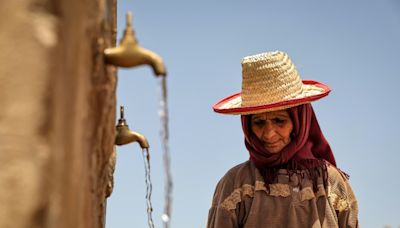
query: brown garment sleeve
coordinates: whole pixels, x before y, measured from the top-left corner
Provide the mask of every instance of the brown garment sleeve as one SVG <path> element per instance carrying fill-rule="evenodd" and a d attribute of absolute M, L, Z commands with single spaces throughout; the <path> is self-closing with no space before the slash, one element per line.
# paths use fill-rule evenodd
<path fill-rule="evenodd" d="M 235 213 L 231 213 L 233 212 L 220 207 L 211 207 L 209 211 L 207 226 L 207 228 L 238 228 L 238 225 Z"/>
<path fill-rule="evenodd" d="M 349 180 L 345 180 L 345 188 L 346 188 L 345 192 L 347 200 L 349 205 L 347 210 L 339 211 L 338 212 L 338 219 L 339 227 L 348 228 L 357 228 L 359 227 L 358 220 L 358 205 L 355 196 L 351 187 L 348 181 Z"/>
<path fill-rule="evenodd" d="M 339 170 L 332 166 L 331 165 L 329 175 L 329 183 L 330 187 L 329 196 L 329 200 L 336 212 L 338 220 L 338 224 L 340 228 L 359 228 L 358 219 L 358 205 L 353 191 L 351 187 L 347 177 Z"/>
<path fill-rule="evenodd" d="M 223 206 L 224 201 L 232 192 L 234 188 L 233 185 L 233 181 L 228 172 L 219 182 L 216 187 L 213 198 L 211 207 L 209 211 L 207 224 L 207 228 L 238 228 L 238 224 L 237 217 L 235 210 L 230 210 Z"/>

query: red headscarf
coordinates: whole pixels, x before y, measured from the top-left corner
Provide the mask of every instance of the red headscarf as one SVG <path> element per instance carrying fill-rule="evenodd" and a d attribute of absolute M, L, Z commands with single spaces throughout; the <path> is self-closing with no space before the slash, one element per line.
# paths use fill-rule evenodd
<path fill-rule="evenodd" d="M 273 183 L 271 179 L 276 177 L 275 172 L 277 168 L 300 169 L 306 169 L 308 170 L 324 166 L 326 160 L 327 161 L 336 167 L 336 164 L 334 156 L 331 149 L 320 128 L 312 107 L 310 104 L 305 104 L 287 109 L 293 123 L 293 129 L 291 135 L 291 142 L 278 153 L 271 153 L 264 148 L 263 144 L 251 130 L 251 115 L 242 115 L 241 117 L 243 130 L 245 137 L 245 144 L 250 154 L 250 159 L 260 171 L 266 180 L 266 183 Z M 264 174 L 266 173 L 272 174 L 273 175 Z"/>

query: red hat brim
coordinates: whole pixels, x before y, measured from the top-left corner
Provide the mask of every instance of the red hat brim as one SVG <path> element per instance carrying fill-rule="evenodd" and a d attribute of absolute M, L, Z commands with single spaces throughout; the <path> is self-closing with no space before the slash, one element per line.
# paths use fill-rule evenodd
<path fill-rule="evenodd" d="M 273 103 L 265 104 L 254 106 L 248 106 L 244 107 L 240 104 L 240 107 L 236 107 L 230 108 L 225 107 L 227 103 L 232 102 L 235 100 L 239 100 L 241 103 L 241 93 L 237 93 L 227 97 L 223 99 L 218 102 L 213 106 L 213 110 L 218 113 L 225 114 L 239 115 L 243 115 L 259 113 L 263 112 L 280 110 L 311 102 L 322 98 L 326 96 L 330 93 L 331 89 L 326 85 L 316 81 L 308 80 L 302 80 L 303 84 L 317 87 L 323 90 L 322 92 L 314 95 L 305 96 L 300 98 L 295 98 Z"/>

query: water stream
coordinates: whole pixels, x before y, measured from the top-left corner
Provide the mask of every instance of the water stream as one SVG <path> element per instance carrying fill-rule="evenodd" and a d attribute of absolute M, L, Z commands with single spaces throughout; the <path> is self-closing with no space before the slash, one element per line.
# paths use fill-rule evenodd
<path fill-rule="evenodd" d="M 150 176 L 150 156 L 148 148 L 144 148 L 142 153 L 143 157 L 145 172 L 146 195 L 147 210 L 148 218 L 148 222 L 149 228 L 154 228 L 154 223 L 152 217 L 152 213 L 153 209 L 151 201 L 152 188 L 152 184 Z"/>
<path fill-rule="evenodd" d="M 167 90 L 166 77 L 160 77 L 161 96 L 160 101 L 160 107 L 159 114 L 161 123 L 160 138 L 161 136 L 163 155 L 163 159 L 165 179 L 164 192 L 164 201 L 165 203 L 164 208 L 164 212 L 162 216 L 162 220 L 163 222 L 164 228 L 169 228 L 171 217 L 172 193 L 172 189 L 173 185 L 171 172 L 170 169 L 170 159 L 169 142 L 168 115 L 167 94 Z"/>

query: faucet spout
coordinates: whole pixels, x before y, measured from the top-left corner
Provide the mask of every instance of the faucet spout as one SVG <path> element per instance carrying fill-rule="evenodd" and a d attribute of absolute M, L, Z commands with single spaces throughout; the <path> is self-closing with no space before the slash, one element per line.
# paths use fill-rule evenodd
<path fill-rule="evenodd" d="M 165 66 L 161 57 L 155 53 L 147 49 L 138 46 L 136 50 L 136 53 L 132 53 L 133 55 L 137 55 L 137 65 L 139 65 L 146 64 L 151 66 L 155 75 L 158 76 L 166 76 L 167 72 Z"/>
<path fill-rule="evenodd" d="M 147 139 L 141 134 L 137 132 L 131 131 L 132 137 L 134 142 L 138 142 L 141 148 L 144 149 L 148 149 L 149 147 L 149 145 Z"/>
<path fill-rule="evenodd" d="M 167 72 L 165 66 L 161 57 L 155 53 L 147 49 L 140 47 L 136 39 L 134 31 L 131 24 L 132 14 L 128 11 L 127 18 L 127 22 L 125 30 L 119 46 L 112 48 L 108 48 L 104 50 L 105 61 L 116 66 L 125 67 L 133 67 L 145 64 L 152 66 L 155 76 L 166 76 Z"/>

